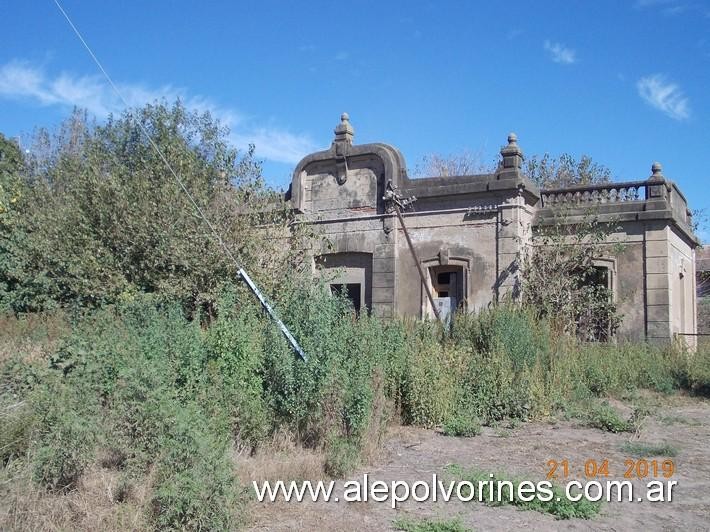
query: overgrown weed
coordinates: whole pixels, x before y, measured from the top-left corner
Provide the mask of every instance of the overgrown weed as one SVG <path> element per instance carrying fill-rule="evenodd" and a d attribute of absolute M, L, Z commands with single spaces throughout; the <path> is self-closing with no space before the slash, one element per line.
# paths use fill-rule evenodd
<path fill-rule="evenodd" d="M 185 317 L 182 307 L 148 295 L 78 317 L 65 329 L 58 326 L 37 334 L 43 356 L 15 352 L 0 365 L 0 415 L 6 428 L 0 437 L 4 469 L 22 467 L 31 472 L 23 478 L 51 497 L 69 497 L 81 489 L 82 480 L 98 467 L 119 479 L 113 488 L 116 511 L 135 500 L 140 488 L 141 523 L 158 528 L 219 528 L 237 526 L 244 504 L 245 484 L 256 478 L 255 463 L 265 467 L 264 477 L 310 478 L 346 475 L 377 451 L 388 422 L 394 418 L 458 436 L 476 436 L 484 425 L 509 427 L 498 432 L 504 437 L 522 421 L 565 415 L 606 431 L 639 431 L 648 414 L 640 389 L 664 395 L 685 388 L 696 394 L 704 390 L 706 352 L 689 355 L 675 348 L 632 344 L 581 344 L 572 338 L 553 336 L 548 325 L 523 308 L 507 304 L 472 315 L 457 316 L 449 330 L 437 323 L 394 320 L 387 322 L 363 314 L 357 318 L 346 300 L 332 297 L 322 286 L 288 290 L 279 298 L 279 310 L 311 359 L 304 364 L 246 293 L 228 292 L 220 301 L 220 311 L 208 325 Z M 613 396 L 633 398 L 638 407 L 629 419 L 619 414 L 606 400 Z M 7 324 L 4 330 L 15 340 L 31 336 L 25 326 Z M 266 466 L 279 438 L 287 442 Z M 17 518 L 20 506 L 15 505 L 6 518 Z M 278 465 L 289 457 L 295 457 L 293 467 Z"/>

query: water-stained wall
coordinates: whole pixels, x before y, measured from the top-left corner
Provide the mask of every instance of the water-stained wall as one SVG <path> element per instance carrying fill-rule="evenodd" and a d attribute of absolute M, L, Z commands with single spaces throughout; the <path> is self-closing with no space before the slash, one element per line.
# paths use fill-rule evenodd
<path fill-rule="evenodd" d="M 314 275 L 328 273 L 342 283 L 363 287 L 359 296 L 374 315 L 385 317 L 399 316 L 428 317 L 433 313 L 424 288 L 470 312 L 478 311 L 508 296 L 519 298 L 521 286 L 520 258 L 535 249 L 534 230 L 557 222 L 559 212 L 565 211 L 565 222 L 574 226 L 591 216 L 612 228 L 594 261 L 607 270 L 613 297 L 623 318 L 618 337 L 667 341 L 677 334 L 696 332 L 694 249 L 698 243 L 690 228 L 690 212 L 679 188 L 663 176 L 660 165 L 654 164 L 651 177 L 644 181 L 595 185 L 541 191 L 522 173 L 523 154 L 513 133 L 501 150 L 500 164 L 491 174 L 410 179 L 401 152 L 385 143 L 353 145 L 354 131 L 346 113 L 335 130 L 335 138 L 329 149 L 308 155 L 297 166 L 288 196 L 300 222 L 309 225 L 319 237 L 312 250 Z M 398 204 L 401 208 L 412 247 L 394 211 Z M 455 294 L 446 290 L 452 278 Z M 416 259 L 421 266 L 424 279 L 419 274 Z M 416 199 L 409 209 L 404 203 Z"/>

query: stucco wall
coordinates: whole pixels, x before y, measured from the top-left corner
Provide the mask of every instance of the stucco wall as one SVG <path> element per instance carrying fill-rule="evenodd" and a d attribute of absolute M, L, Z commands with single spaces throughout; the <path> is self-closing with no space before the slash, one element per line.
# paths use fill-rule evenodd
<path fill-rule="evenodd" d="M 644 278 L 642 274 L 643 256 L 643 243 L 639 240 L 630 240 L 624 244 L 623 249 L 620 253 L 614 253 L 613 249 L 606 255 L 616 259 L 616 279 L 614 285 L 614 295 L 618 311 L 623 319 L 617 333 L 620 338 L 637 340 L 645 338 L 645 303 Z"/>
<path fill-rule="evenodd" d="M 310 224 L 323 238 L 313 251 L 314 272 L 318 256 L 328 255 L 332 263 L 344 268 L 343 280 L 358 280 L 365 284 L 374 315 L 424 317 L 431 312 L 416 264 L 394 211 L 399 204 L 428 283 L 439 291 L 439 304 L 449 302 L 448 290 L 447 269 L 461 268 L 462 283 L 456 283 L 456 301 L 462 286 L 466 311 L 477 311 L 509 294 L 518 298 L 521 272 L 517 269 L 518 258 L 531 248 L 534 228 L 557 223 L 560 211 L 567 213 L 564 224 L 584 223 L 591 213 L 601 222 L 611 222 L 614 228 L 596 258 L 612 269 L 614 297 L 623 319 L 618 335 L 623 338 L 667 341 L 680 332 L 695 332 L 697 324 L 696 311 L 694 248 L 698 244 L 690 228 L 687 201 L 675 184 L 663 176 L 661 164 L 653 163 L 651 178 L 641 181 L 583 186 L 541 191 L 522 173 L 523 154 L 513 133 L 508 136 L 508 144 L 502 147 L 499 166 L 492 174 L 409 179 L 403 155 L 394 147 L 381 143 L 353 145 L 354 130 L 346 113 L 342 115 L 331 148 L 308 155 L 296 167 L 288 197 L 301 223 Z M 406 200 L 417 196 L 413 211 L 405 208 Z M 437 281 L 429 274 L 436 266 Z"/>
<path fill-rule="evenodd" d="M 474 311 L 485 307 L 494 299 L 496 276 L 496 237 L 497 213 L 487 213 L 468 215 L 465 211 L 443 214 L 413 214 L 405 216 L 405 221 L 416 252 L 424 266 L 424 271 L 428 275 L 429 267 L 445 264 L 461 266 L 468 272 L 465 297 L 467 310 Z M 421 317 L 425 296 L 416 265 L 400 228 L 398 228 L 397 248 L 396 308 L 398 315 L 417 317 Z"/>
<path fill-rule="evenodd" d="M 682 333 L 694 333 L 697 329 L 695 276 L 695 252 L 686 239 L 682 237 L 676 229 L 672 227 L 669 230 L 670 262 L 669 260 L 670 311 L 671 334 Z M 690 343 L 694 343 L 695 338 L 685 338 Z"/>
<path fill-rule="evenodd" d="M 372 258 L 371 274 L 364 281 L 371 284 L 365 289 L 371 296 L 371 309 L 374 315 L 381 317 L 392 317 L 394 312 L 395 255 L 394 234 L 385 231 L 383 217 L 375 215 L 371 216 L 361 215 L 344 220 L 330 219 L 313 222 L 319 235 L 319 246 L 313 250 L 314 264 L 319 256 L 354 253 L 368 253 Z M 333 257 L 330 262 L 341 267 L 361 268 L 360 262 L 349 265 Z"/>
<path fill-rule="evenodd" d="M 377 212 L 381 194 L 378 190 L 378 177 L 382 172 L 382 163 L 374 157 L 358 157 L 348 161 L 347 176 L 339 182 L 333 163 L 323 162 L 316 162 L 304 167 L 301 179 L 304 193 L 303 197 L 304 203 L 302 208 L 306 211 L 322 213 L 326 216 L 331 215 L 346 214 L 347 209 L 360 209 Z"/>

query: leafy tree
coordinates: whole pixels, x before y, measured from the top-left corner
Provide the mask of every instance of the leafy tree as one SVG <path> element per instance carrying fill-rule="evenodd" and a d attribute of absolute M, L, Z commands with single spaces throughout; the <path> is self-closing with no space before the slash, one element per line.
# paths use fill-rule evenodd
<path fill-rule="evenodd" d="M 567 153 L 554 157 L 546 152 L 543 156 L 534 155 L 526 160 L 523 172 L 541 188 L 561 188 L 571 186 L 605 183 L 612 181 L 612 175 L 610 169 L 596 162 L 588 155 L 583 155 L 578 159 Z M 446 156 L 435 153 L 426 155 L 415 167 L 414 174 L 419 177 L 433 176 L 438 177 L 458 176 L 491 173 L 495 171 L 495 164 L 486 164 L 483 150 L 476 152 L 466 151 Z"/>
<path fill-rule="evenodd" d="M 19 222 L 19 206 L 23 196 L 23 184 L 22 176 L 24 168 L 24 161 L 19 145 L 0 134 L 0 271 L 10 272 L 16 267 L 15 261 L 9 252 L 12 246 L 12 240 L 19 237 L 21 232 L 21 226 Z M 14 288 L 14 284 L 10 278 L 3 276 L 0 280 L 0 309 L 6 310 L 4 303 L 7 299 L 7 294 Z"/>
<path fill-rule="evenodd" d="M 0 132 L 0 175 L 2 175 L 4 184 L 6 176 L 13 175 L 17 176 L 24 162 L 21 151 L 17 143 L 7 138 Z"/>
<path fill-rule="evenodd" d="M 57 133 L 37 132 L 23 179 L 24 195 L 19 209 L 20 221 L 3 256 L 0 278 L 8 288 L 3 295 L 3 303 L 18 312 L 70 304 L 95 306 L 133 297 L 136 292 L 157 292 L 166 298 L 180 300 L 187 310 L 211 309 L 221 287 L 234 281 L 236 268 L 141 130 L 146 129 L 197 203 L 243 266 L 255 266 L 259 280 L 284 278 L 262 270 L 292 260 L 278 238 L 289 218 L 283 204 L 266 187 L 252 149 L 242 154 L 228 144 L 228 131 L 209 115 L 188 111 L 180 101 L 170 105 L 160 102 L 127 111 L 101 125 L 89 124 L 83 112 L 75 111 Z"/>
<path fill-rule="evenodd" d="M 524 284 L 528 287 L 523 292 L 524 301 L 537 310 L 540 316 L 548 317 L 567 333 L 575 334 L 582 340 L 608 340 L 619 327 L 621 320 L 610 288 L 599 277 L 600 272 L 595 268 L 594 259 L 609 252 L 601 248 L 612 230 L 609 224 L 598 223 L 593 212 L 586 213 L 581 222 L 570 223 L 563 208 L 557 213 L 555 223 L 550 226 L 538 230 L 532 252 L 526 255 L 523 265 Z M 542 189 L 548 189 L 607 183 L 611 181 L 611 171 L 606 167 L 593 161 L 591 157 L 584 155 L 578 160 L 569 154 L 563 154 L 556 158 L 544 153 L 542 157 L 534 156 L 526 161 L 524 173 Z"/>
<path fill-rule="evenodd" d="M 690 225 L 693 232 L 701 238 L 703 245 L 707 245 L 707 236 L 710 229 L 710 213 L 707 208 L 697 208 L 691 210 L 691 216 Z"/>
<path fill-rule="evenodd" d="M 611 182 L 612 178 L 611 171 L 605 166 L 595 162 L 589 155 L 582 155 L 578 161 L 571 155 L 566 153 L 554 158 L 546 153 L 542 156 L 533 156 L 525 161 L 524 173 L 541 188 L 561 188 L 580 185 L 588 185 Z"/>
<path fill-rule="evenodd" d="M 566 213 L 561 211 L 555 223 L 537 229 L 530 252 L 523 255 L 521 267 L 523 284 L 522 294 L 524 303 L 535 309 L 538 317 L 548 319 L 562 332 L 575 335 L 582 340 L 609 340 L 620 326 L 622 318 L 613 299 L 613 293 L 603 272 L 596 267 L 594 260 L 609 253 L 608 237 L 612 229 L 611 225 L 598 222 L 591 212 L 580 221 L 570 224 L 566 218 Z M 621 251 L 622 245 L 614 245 L 613 254 Z"/>

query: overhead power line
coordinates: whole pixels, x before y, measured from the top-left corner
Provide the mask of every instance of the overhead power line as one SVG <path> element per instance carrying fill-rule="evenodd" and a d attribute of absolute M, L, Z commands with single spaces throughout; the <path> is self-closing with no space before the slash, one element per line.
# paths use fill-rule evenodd
<path fill-rule="evenodd" d="M 137 121 L 137 125 L 182 190 L 185 194 L 196 211 L 209 228 L 229 259 L 233 262 L 237 269 L 237 274 L 257 297 L 262 306 L 279 328 L 286 338 L 295 352 L 306 362 L 308 357 L 285 325 L 276 314 L 261 292 L 246 272 L 241 266 L 229 248 L 189 191 L 182 180 L 174 170 L 162 151 L 141 122 Z M 90 47 L 80 32 L 58 0 L 53 1 L 102 74 L 126 108 L 130 107 L 123 95 Z"/>

